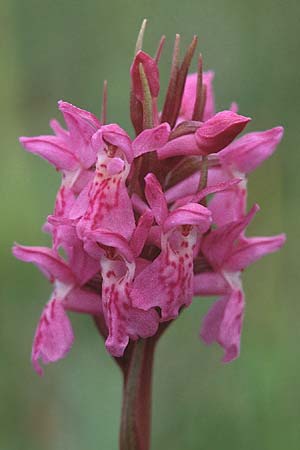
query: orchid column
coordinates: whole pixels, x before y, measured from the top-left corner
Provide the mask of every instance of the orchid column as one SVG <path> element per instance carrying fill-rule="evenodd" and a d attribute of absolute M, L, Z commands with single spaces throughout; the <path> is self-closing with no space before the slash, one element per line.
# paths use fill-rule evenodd
<path fill-rule="evenodd" d="M 106 124 L 106 82 L 101 119 L 62 100 L 58 103 L 68 129 L 62 128 L 56 120 L 50 123 L 55 135 L 23 137 L 19 140 L 26 150 L 48 160 L 62 175 L 62 182 L 58 192 L 53 213 L 47 217 L 43 230 L 51 235 L 51 248 L 14 245 L 13 252 L 18 259 L 36 264 L 54 286 L 52 295 L 42 313 L 33 342 L 32 363 L 38 374 L 44 373 L 40 363 L 46 364 L 63 358 L 71 348 L 74 338 L 68 311 L 90 314 L 105 342 L 106 349 L 121 369 L 124 381 L 120 444 L 120 450 L 150 450 L 150 440 L 152 367 L 156 343 L 166 329 L 192 303 L 194 295 L 206 296 L 211 295 L 220 296 L 204 319 L 200 334 L 206 344 L 217 342 L 224 350 L 223 362 L 228 362 L 239 356 L 245 301 L 241 278 L 242 270 L 266 254 L 276 251 L 284 244 L 285 235 L 247 238 L 246 228 L 260 208 L 255 204 L 247 214 L 247 175 L 273 153 L 283 134 L 281 127 L 236 138 L 251 119 L 238 114 L 235 102 L 227 111 L 215 112 L 213 88 L 213 72 L 202 72 L 202 55 L 198 55 L 198 73 L 187 75 L 197 44 L 195 36 L 180 63 L 180 37 L 176 35 L 169 83 L 161 113 L 156 106 L 160 88 L 158 66 L 165 38 L 161 40 L 154 58 L 142 50 L 145 21 L 139 35 L 131 71 L 130 115 L 136 136 L 133 140 L 118 124 Z"/>

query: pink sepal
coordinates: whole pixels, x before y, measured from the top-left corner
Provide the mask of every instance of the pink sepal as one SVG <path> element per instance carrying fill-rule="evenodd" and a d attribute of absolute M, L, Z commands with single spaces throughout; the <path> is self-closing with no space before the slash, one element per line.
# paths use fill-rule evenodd
<path fill-rule="evenodd" d="M 220 158 L 220 162 L 226 166 L 243 173 L 248 173 L 254 170 L 268 158 L 272 155 L 282 138 L 284 129 L 281 127 L 276 127 L 267 131 L 259 132 L 255 132 L 246 134 L 219 152 L 218 157 Z"/>
<path fill-rule="evenodd" d="M 35 154 L 41 157 L 46 160 L 51 164 L 58 170 L 74 170 L 78 164 L 78 160 L 74 154 L 67 146 L 62 140 L 55 136 L 47 135 L 42 136 L 32 137 L 20 137 L 19 140 L 20 142 L 27 151 Z"/>
<path fill-rule="evenodd" d="M 244 238 L 240 244 L 234 249 L 230 257 L 226 262 L 224 269 L 231 271 L 238 271 L 242 270 L 259 259 L 268 254 L 278 251 L 284 244 L 286 240 L 286 237 L 283 233 L 279 235 L 270 237 L 262 237 Z"/>
<path fill-rule="evenodd" d="M 13 248 L 13 253 L 15 257 L 21 260 L 26 262 L 30 262 L 36 265 L 48 279 L 52 282 L 57 279 L 67 284 L 72 284 L 75 282 L 75 278 L 71 270 L 66 263 L 56 252 L 49 248 L 43 247 L 37 247 L 23 246 L 16 243 Z"/>

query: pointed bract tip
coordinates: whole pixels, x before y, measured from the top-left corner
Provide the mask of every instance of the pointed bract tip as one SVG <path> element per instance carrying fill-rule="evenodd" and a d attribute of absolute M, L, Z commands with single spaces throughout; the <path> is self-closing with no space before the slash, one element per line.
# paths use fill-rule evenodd
<path fill-rule="evenodd" d="M 135 54 L 142 50 L 144 36 L 147 23 L 147 19 L 145 18 L 142 23 L 138 36 L 136 43 L 135 52 Z"/>

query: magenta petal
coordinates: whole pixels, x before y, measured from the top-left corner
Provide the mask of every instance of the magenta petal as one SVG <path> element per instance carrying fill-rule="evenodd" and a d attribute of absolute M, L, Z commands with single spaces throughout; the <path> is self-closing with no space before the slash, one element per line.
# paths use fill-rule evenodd
<path fill-rule="evenodd" d="M 248 214 L 240 220 L 230 223 L 212 231 L 204 237 L 201 246 L 202 251 L 214 269 L 217 269 L 223 267 L 225 263 L 230 256 L 234 248 L 235 241 L 240 237 L 256 213 L 259 209 L 258 205 L 254 205 Z"/>
<path fill-rule="evenodd" d="M 139 337 L 143 338 L 147 338 L 152 336 L 156 334 L 158 328 L 159 322 L 159 316 L 155 310 L 144 311 L 136 308 L 131 308 L 130 313 L 128 319 L 128 331 L 129 335 L 133 338 L 137 338 Z"/>
<path fill-rule="evenodd" d="M 117 124 L 110 124 L 102 127 L 101 130 L 103 137 L 104 141 L 119 148 L 125 155 L 128 162 L 131 163 L 133 159 L 133 152 L 130 138 L 126 132 Z M 95 141 L 96 143 L 96 135 L 95 137 Z"/>
<path fill-rule="evenodd" d="M 77 284 L 81 285 L 81 286 L 88 282 L 94 275 L 96 275 L 100 268 L 99 264 L 99 260 L 91 257 L 84 249 L 83 242 L 77 238 L 77 239 L 73 241 L 72 246 L 67 250 L 69 263 L 69 266 L 72 267 L 72 270 L 77 279 Z"/>
<path fill-rule="evenodd" d="M 160 184 L 155 175 L 150 172 L 145 178 L 145 195 L 148 202 L 150 206 L 154 216 L 158 224 L 162 224 L 166 218 L 168 214 L 168 212 L 166 200 Z"/>
<path fill-rule="evenodd" d="M 199 204 L 195 203 L 189 203 L 185 205 L 180 207 L 179 207 L 170 213 L 164 223 L 163 227 L 165 232 L 182 225 L 196 225 L 201 233 L 205 233 L 209 229 L 211 222 L 211 212 L 205 207 Z"/>
<path fill-rule="evenodd" d="M 101 123 L 97 117 L 93 114 L 88 111 L 82 109 L 62 100 L 61 99 L 58 103 L 59 108 L 63 113 L 65 112 L 78 118 L 83 125 L 84 121 L 91 127 L 95 129 L 99 128 L 101 127 Z"/>
<path fill-rule="evenodd" d="M 205 154 L 216 153 L 231 143 L 236 136 L 241 132 L 250 120 L 249 118 L 242 116 L 230 111 L 221 111 L 205 122 L 196 130 L 195 136 L 199 149 L 198 154 Z"/>
<path fill-rule="evenodd" d="M 134 157 L 137 157 L 148 152 L 159 149 L 167 143 L 169 137 L 170 131 L 170 125 L 167 123 L 163 123 L 158 126 L 154 128 L 144 130 L 139 134 L 133 142 L 132 147 L 133 147 Z"/>
<path fill-rule="evenodd" d="M 242 270 L 262 257 L 270 253 L 277 251 L 282 247 L 286 240 L 286 236 L 283 234 L 275 236 L 267 237 L 245 238 L 241 244 L 237 247 L 226 262 L 225 269 L 232 271 L 238 271 Z"/>
<path fill-rule="evenodd" d="M 151 212 L 149 211 L 145 211 L 141 217 L 140 217 L 136 228 L 131 239 L 130 244 L 132 250 L 135 257 L 139 256 L 143 249 L 145 243 L 149 234 L 151 227 L 153 223 L 153 216 Z"/>
<path fill-rule="evenodd" d="M 28 137 L 20 137 L 19 140 L 20 142 L 26 150 L 39 156 L 46 160 L 51 164 L 58 170 L 73 170 L 79 165 L 78 160 L 71 150 L 67 147 L 65 143 L 55 136 L 51 136 L 45 135 L 46 136 Z"/>
<path fill-rule="evenodd" d="M 36 265 L 51 282 L 57 279 L 67 284 L 72 284 L 76 281 L 72 271 L 64 261 L 52 249 L 44 247 L 36 247 L 24 246 L 15 244 L 13 248 L 13 253 L 15 257 L 21 260 L 26 262 L 30 262 Z"/>
<path fill-rule="evenodd" d="M 63 305 L 66 310 L 75 312 L 79 313 L 83 313 L 93 315 L 97 315 L 102 314 L 102 307 L 101 298 L 100 294 L 96 294 L 96 293 L 88 289 L 78 288 L 74 288 L 68 293 L 62 302 Z M 99 289 L 100 287 L 100 281 L 99 283 Z"/>
<path fill-rule="evenodd" d="M 101 126 L 97 118 L 92 114 L 86 111 L 76 107 L 69 103 L 62 101 L 58 101 L 59 108 L 62 112 L 69 131 L 70 141 L 71 146 L 84 168 L 88 168 L 95 163 L 96 157 L 96 153 L 91 144 L 91 139 L 96 130 Z"/>
<path fill-rule="evenodd" d="M 69 218 L 72 220 L 78 219 L 83 216 L 87 209 L 89 201 L 89 195 L 88 195 L 91 188 L 92 182 L 90 182 L 82 189 L 80 193 L 77 197 L 69 213 Z"/>
<path fill-rule="evenodd" d="M 263 132 L 255 132 L 246 134 L 222 150 L 219 154 L 220 161 L 226 166 L 230 166 L 235 169 L 243 173 L 248 173 L 254 170 L 268 158 L 272 155 L 282 138 L 284 129 L 281 127 L 277 127 Z"/>
<path fill-rule="evenodd" d="M 158 158 L 160 159 L 164 159 L 175 156 L 201 155 L 201 153 L 194 134 L 188 134 L 171 140 L 162 147 L 157 150 Z"/>
<path fill-rule="evenodd" d="M 42 375 L 43 371 L 39 364 L 38 360 L 41 359 L 44 364 L 56 361 L 66 356 L 72 345 L 74 338 L 71 324 L 67 316 L 60 300 L 52 298 L 43 311 L 34 338 L 32 352 L 32 362 L 37 374 Z"/>
<path fill-rule="evenodd" d="M 215 195 L 209 203 L 208 207 L 212 213 L 213 222 L 220 227 L 229 223 L 241 219 L 245 215 L 247 196 L 247 189 L 242 187 L 243 183 L 230 190 L 224 192 L 220 192 Z"/>
<path fill-rule="evenodd" d="M 141 214 L 143 214 L 147 211 L 150 212 L 150 208 L 149 207 L 137 194 L 133 193 L 131 197 L 132 207 L 133 205 L 134 210 Z"/>
<path fill-rule="evenodd" d="M 51 121 L 50 119 L 50 126 L 57 137 L 61 137 L 61 138 L 65 139 L 69 137 L 69 132 L 63 128 L 60 124 L 56 119 L 52 119 Z"/>
<path fill-rule="evenodd" d="M 186 203 L 193 202 L 199 202 L 204 198 L 209 195 L 214 193 L 225 192 L 223 191 L 228 192 L 229 191 L 242 181 L 242 180 L 238 178 L 234 178 L 227 181 L 219 183 L 215 185 L 209 186 L 204 189 L 203 189 L 195 194 L 193 194 L 183 197 L 176 201 L 175 206 L 177 207 L 185 205 Z M 211 210 L 210 206 L 209 209 Z"/>
<path fill-rule="evenodd" d="M 152 97 L 156 98 L 158 95 L 160 86 L 159 83 L 159 73 L 157 64 L 155 60 L 146 53 L 140 50 L 136 55 L 130 70 L 132 85 L 132 89 L 134 94 L 138 100 L 143 101 L 143 90 L 140 75 L 139 65 L 142 64 L 144 69 L 145 74 L 147 79 Z"/>
<path fill-rule="evenodd" d="M 220 327 L 222 323 L 227 302 L 227 297 L 224 297 L 214 303 L 204 318 L 200 333 L 200 335 L 203 340 L 207 345 L 211 345 L 214 342 L 218 341 Z"/>
<path fill-rule="evenodd" d="M 224 297 L 215 303 L 214 304 L 204 319 L 200 335 L 206 344 L 212 344 L 213 342 L 217 342 L 224 348 L 225 352 L 222 362 L 229 362 L 239 356 L 240 348 L 240 339 L 244 310 L 244 296 L 242 291 L 238 290 L 234 290 L 231 294 Z"/>
<path fill-rule="evenodd" d="M 126 239 L 122 235 L 112 232 L 108 230 L 99 228 L 99 229 L 91 231 L 92 232 L 87 233 L 87 238 L 95 242 L 97 242 L 105 246 L 116 248 L 126 259 L 127 261 L 132 262 L 134 258 L 132 252 Z"/>
<path fill-rule="evenodd" d="M 228 284 L 222 275 L 218 273 L 214 272 L 202 272 L 204 273 L 194 274 L 194 294 L 203 296 L 218 295 L 222 295 L 227 294 L 230 288 Z"/>
<path fill-rule="evenodd" d="M 113 158 L 103 157 L 103 163 L 99 155 L 99 163 L 97 167 L 94 180 L 90 187 L 88 194 L 88 204 L 85 213 L 77 225 L 77 232 L 79 237 L 83 240 L 86 233 L 94 229 L 103 228 L 119 233 L 130 240 L 135 227 L 135 222 L 132 205 L 125 183 L 127 175 L 127 169 L 117 174 L 108 176 L 106 163 Z"/>

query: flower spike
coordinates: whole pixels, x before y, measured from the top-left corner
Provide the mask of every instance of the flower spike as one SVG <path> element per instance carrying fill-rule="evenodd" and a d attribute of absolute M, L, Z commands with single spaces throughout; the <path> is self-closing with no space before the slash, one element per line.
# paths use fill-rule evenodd
<path fill-rule="evenodd" d="M 250 119 L 237 113 L 237 104 L 232 104 L 228 110 L 216 111 L 213 86 L 214 71 L 203 71 L 203 58 L 199 53 L 197 73 L 188 74 L 197 44 L 197 36 L 193 38 L 180 62 L 180 36 L 176 34 L 169 80 L 161 113 L 157 108 L 160 85 L 158 64 L 166 38 L 161 38 L 154 58 L 142 50 L 147 19 L 141 25 L 131 66 L 130 115 L 136 135 L 133 139 L 116 123 L 107 123 L 107 81 L 103 87 L 101 120 L 91 113 L 64 101 L 57 103 L 67 126 L 65 130 L 55 119 L 49 123 L 55 135 L 19 138 L 24 148 L 48 161 L 60 172 L 62 177 L 53 212 L 49 214 L 43 230 L 50 234 L 52 242 L 51 248 L 14 245 L 13 252 L 17 258 L 36 265 L 53 285 L 53 292 L 41 315 L 33 342 L 32 363 L 38 373 L 42 373 L 40 362 L 46 364 L 63 358 L 71 348 L 74 337 L 67 311 L 92 315 L 108 351 L 116 359 L 126 378 L 125 397 L 130 389 L 131 377 L 138 360 L 144 377 L 144 365 L 150 360 L 137 352 L 150 347 L 153 353 L 155 343 L 169 324 L 192 303 L 194 295 L 215 295 L 219 296 L 204 319 L 200 334 L 206 344 L 217 342 L 224 350 L 223 362 L 229 362 L 239 355 L 245 300 L 241 275 L 248 266 L 264 256 L 280 249 L 286 240 L 284 234 L 268 237 L 247 237 L 247 227 L 259 209 L 256 204 L 247 214 L 247 176 L 274 152 L 283 135 L 282 126 L 265 131 L 248 133 L 238 138 Z M 129 442 L 134 444 L 149 434 L 139 422 L 140 414 L 132 415 L 135 422 L 131 428 L 133 434 L 138 430 L 139 439 L 131 438 L 123 426 L 120 442 L 126 449 Z M 148 450 L 148 437 L 144 448 Z"/>

